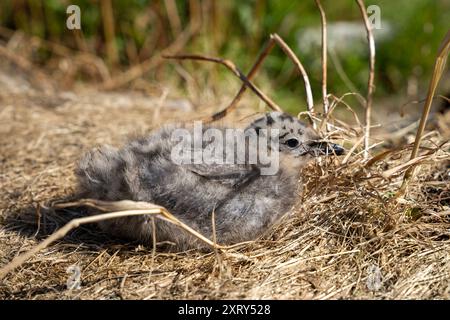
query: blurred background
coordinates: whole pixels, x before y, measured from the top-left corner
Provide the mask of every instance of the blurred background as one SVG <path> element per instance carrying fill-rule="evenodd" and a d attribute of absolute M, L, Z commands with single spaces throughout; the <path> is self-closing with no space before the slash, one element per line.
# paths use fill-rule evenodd
<path fill-rule="evenodd" d="M 271 1 L 257 0 L 235 1 L 191 0 L 140 0 L 130 1 L 108 0 L 3 0 L 0 4 L 0 43 L 40 67 L 64 88 L 71 88 L 79 84 L 93 84 L 104 89 L 129 89 L 158 91 L 160 83 L 169 84 L 194 99 L 205 99 L 219 95 L 234 94 L 241 84 L 223 67 L 207 63 L 189 62 L 177 63 L 160 59 L 160 53 L 195 53 L 228 58 L 235 62 L 244 72 L 248 71 L 270 34 L 276 32 L 291 46 L 305 66 L 310 77 L 316 104 L 321 102 L 321 85 L 320 16 L 314 0 L 302 1 L 283 0 Z M 376 41 L 376 82 L 375 101 L 393 100 L 400 96 L 402 102 L 424 98 L 438 48 L 450 25 L 450 0 L 365 0 L 366 6 L 375 5 L 380 7 L 381 28 L 374 30 Z M 348 92 L 366 93 L 368 70 L 368 53 L 366 36 L 359 9 L 355 1 L 339 1 L 321 0 L 327 16 L 329 42 L 328 91 L 338 95 Z M 279 48 L 275 48 L 264 64 L 255 80 L 278 104 L 291 111 L 298 111 L 305 107 L 304 87 L 292 64 Z M 68 30 L 66 26 L 66 9 L 72 3 L 81 8 L 81 30 Z M 444 76 L 439 92 L 450 90 L 448 76 Z"/>

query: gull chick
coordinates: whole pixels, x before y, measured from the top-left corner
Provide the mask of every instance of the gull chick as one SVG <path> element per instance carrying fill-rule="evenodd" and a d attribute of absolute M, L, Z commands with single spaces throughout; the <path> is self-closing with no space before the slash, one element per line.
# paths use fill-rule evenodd
<path fill-rule="evenodd" d="M 201 151 L 207 153 L 211 140 L 195 137 L 194 127 L 185 125 L 168 125 L 148 136 L 130 141 L 121 149 L 106 145 L 91 150 L 80 159 L 76 172 L 80 193 L 85 197 L 109 201 L 128 200 L 149 202 L 164 207 L 182 222 L 209 238 L 213 238 L 212 212 L 214 212 L 215 236 L 219 244 L 231 244 L 255 239 L 284 215 L 295 203 L 301 183 L 300 169 L 317 156 L 332 154 L 343 155 L 343 148 L 335 144 L 323 142 L 314 131 L 296 118 L 282 112 L 270 112 L 254 121 L 242 131 L 248 136 L 266 138 L 269 156 L 278 155 L 276 171 L 266 175 L 267 164 L 260 161 L 250 162 L 252 156 L 260 154 L 261 145 L 246 142 L 240 145 L 247 154 L 240 163 L 209 161 L 180 162 L 174 160 L 174 149 L 180 147 L 180 142 L 172 138 L 177 130 L 194 136 L 187 148 L 191 151 Z M 151 217 L 143 215 L 98 222 L 101 229 L 115 236 L 151 243 L 153 234 Z M 157 242 L 171 243 L 177 251 L 193 248 L 205 248 L 205 244 L 184 230 L 166 221 L 155 219 L 155 231 Z M 224 153 L 231 151 L 238 159 L 237 148 L 229 139 L 222 144 Z M 212 128 L 226 137 L 226 128 Z M 205 134 L 212 127 L 204 127 L 201 132 Z M 276 151 L 271 143 L 276 140 Z"/>

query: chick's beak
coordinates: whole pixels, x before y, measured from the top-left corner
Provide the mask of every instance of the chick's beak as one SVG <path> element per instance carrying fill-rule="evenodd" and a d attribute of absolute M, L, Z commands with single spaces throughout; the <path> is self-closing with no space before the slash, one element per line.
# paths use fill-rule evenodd
<path fill-rule="evenodd" d="M 332 143 L 323 141 L 316 141 L 309 145 L 311 146 L 310 147 L 312 152 L 317 155 L 342 155 L 345 153 L 345 149 L 341 146 L 337 144 Z"/>

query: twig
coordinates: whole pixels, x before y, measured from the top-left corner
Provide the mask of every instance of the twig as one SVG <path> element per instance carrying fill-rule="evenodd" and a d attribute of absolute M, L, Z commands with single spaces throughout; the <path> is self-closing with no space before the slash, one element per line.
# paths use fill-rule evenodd
<path fill-rule="evenodd" d="M 320 12 L 321 19 L 322 37 L 321 41 L 322 49 L 322 59 L 321 63 L 322 67 L 322 89 L 323 107 L 325 118 L 328 114 L 329 106 L 327 92 L 327 25 L 325 12 L 319 0 L 315 0 L 317 6 Z M 327 122 L 326 129 L 328 132 L 330 128 Z"/>
<path fill-rule="evenodd" d="M 386 171 L 382 173 L 382 175 L 384 178 L 388 178 L 399 171 L 407 167 L 409 167 L 415 165 L 420 162 L 428 158 L 429 157 L 425 155 L 410 160 L 400 165 Z"/>
<path fill-rule="evenodd" d="M 35 254 L 44 249 L 56 240 L 60 239 L 73 229 L 85 224 L 131 216 L 146 215 L 152 215 L 158 218 L 171 223 L 181 228 L 212 247 L 218 249 L 224 249 L 225 247 L 216 244 L 179 220 L 163 207 L 145 202 L 138 202 L 126 200 L 120 201 L 103 201 L 91 199 L 86 199 L 75 202 L 60 204 L 53 206 L 56 208 L 61 208 L 77 206 L 87 206 L 95 208 L 108 213 L 73 219 L 55 232 L 35 247 L 13 259 L 10 263 L 0 269 L 0 281 L 10 272 L 21 265 Z"/>
<path fill-rule="evenodd" d="M 237 94 L 232 101 L 227 107 L 220 111 L 205 119 L 203 121 L 210 122 L 216 121 L 226 116 L 230 112 L 235 109 L 237 105 L 241 99 L 247 88 L 247 84 L 243 84 Z M 263 50 L 262 50 L 247 76 L 247 80 L 251 81 L 260 67 L 262 63 L 267 56 L 274 47 L 275 43 L 273 39 L 269 39 L 268 43 Z"/>
<path fill-rule="evenodd" d="M 411 160 L 417 157 L 418 152 L 426 124 L 431 108 L 435 92 L 445 68 L 446 63 L 448 56 L 450 52 L 450 29 L 444 38 L 438 51 L 437 57 L 435 62 L 434 69 L 431 80 L 429 84 L 426 100 L 423 110 L 422 117 L 421 117 L 414 144 L 411 154 Z M 403 193 L 406 187 L 407 183 L 412 177 L 414 172 L 414 167 L 406 171 L 402 185 L 398 193 L 398 195 Z"/>
<path fill-rule="evenodd" d="M 181 31 L 181 23 L 177 7 L 175 0 L 164 0 L 164 2 L 166 9 L 168 18 L 172 31 L 173 36 L 177 36 Z"/>
<path fill-rule="evenodd" d="M 72 30 L 76 44 L 80 52 L 89 53 L 89 49 L 86 42 L 82 29 L 76 29 Z"/>
<path fill-rule="evenodd" d="M 331 113 L 336 109 L 339 104 L 343 104 L 352 114 L 354 118 L 357 123 L 357 125 L 363 129 L 363 127 L 361 123 L 357 114 L 350 105 L 343 100 L 344 98 L 348 96 L 353 95 L 357 97 L 361 97 L 363 99 L 359 94 L 351 92 L 343 94 L 340 98 L 335 96 L 336 95 L 330 94 L 331 98 L 335 101 L 333 101 L 329 110 L 329 114 L 327 115 L 326 116 L 324 120 L 327 120 Z"/>
<path fill-rule="evenodd" d="M 278 44 L 285 53 L 293 62 L 301 74 L 304 80 L 307 99 L 307 107 L 310 114 L 314 113 L 313 97 L 310 83 L 309 78 L 305 69 L 302 64 L 298 58 L 292 50 L 284 41 L 279 35 L 275 34 L 271 34 L 270 37 L 272 39 Z M 315 124 L 310 116 L 311 125 L 312 123 L 315 129 Z"/>
<path fill-rule="evenodd" d="M 370 132 L 371 115 L 372 103 L 372 96 L 374 88 L 375 57 L 375 43 L 372 30 L 372 27 L 367 14 L 365 5 L 363 0 L 356 0 L 361 12 L 366 30 L 369 44 L 369 50 L 370 60 L 369 67 L 368 88 L 366 100 L 365 119 L 365 139 L 364 148 L 365 146 L 364 158 L 367 159 L 369 155 L 368 153 Z"/>
<path fill-rule="evenodd" d="M 212 234 L 213 242 L 216 246 L 217 244 L 217 236 L 216 232 L 215 215 L 215 207 L 212 212 L 211 220 L 212 224 Z M 216 251 L 217 253 L 217 250 Z"/>
<path fill-rule="evenodd" d="M 152 249 L 151 266 L 151 270 L 149 274 L 153 274 L 154 268 L 155 259 L 156 255 L 156 247 L 157 241 L 156 232 L 156 228 L 155 217 L 153 216 L 151 217 L 152 233 Z"/>
<path fill-rule="evenodd" d="M 115 42 L 115 37 L 114 20 L 112 4 L 111 0 L 102 0 L 100 2 L 104 33 L 106 45 L 107 57 L 108 61 L 111 65 L 115 65 L 118 61 L 118 57 L 117 48 Z"/>
<path fill-rule="evenodd" d="M 412 159 L 407 162 L 386 171 L 382 173 L 383 178 L 387 178 L 402 170 L 403 169 L 408 167 L 408 171 L 420 164 L 426 160 L 428 160 L 432 163 L 435 163 L 436 161 L 445 160 L 450 160 L 450 157 L 447 155 L 433 157 L 431 160 L 429 155 L 424 155 Z"/>
<path fill-rule="evenodd" d="M 209 122 L 216 121 L 224 117 L 237 106 L 237 104 L 241 99 L 248 86 L 256 93 L 256 91 L 251 87 L 252 83 L 250 82 L 260 67 L 264 60 L 271 51 L 276 43 L 277 43 L 288 56 L 302 75 L 305 83 L 305 87 L 307 98 L 307 102 L 309 119 L 315 128 L 316 126 L 312 119 L 311 115 L 314 111 L 312 91 L 307 73 L 300 61 L 293 51 L 289 47 L 277 34 L 271 34 L 267 44 L 258 57 L 251 69 L 247 77 L 248 83 L 242 79 L 242 72 L 240 75 L 236 74 L 235 70 L 232 70 L 235 74 L 239 76 L 244 83 L 241 87 L 238 93 L 233 100 L 227 107 L 220 111 L 203 120 Z M 270 105 L 262 96 L 258 95 L 266 104 Z M 209 61 L 224 63 L 220 61 L 214 61 L 213 59 L 220 59 L 214 58 Z M 272 108 L 273 110 L 282 111 L 277 105 L 278 109 Z"/>
<path fill-rule="evenodd" d="M 423 134 L 428 116 L 430 111 L 435 91 L 438 85 L 444 70 L 448 56 L 450 52 L 450 29 L 446 35 L 438 51 L 437 58 L 435 62 L 433 74 L 429 86 L 425 104 L 417 133 L 413 149 L 411 155 L 411 160 L 417 156 L 420 144 L 421 138 Z"/>
<path fill-rule="evenodd" d="M 201 55 L 164 55 L 163 58 L 182 60 L 196 60 L 212 62 L 221 64 L 228 68 L 235 75 L 261 99 L 273 110 L 277 111 L 281 111 L 283 110 L 250 81 L 247 78 L 235 65 L 232 61 L 225 59 L 218 58 L 212 57 L 208 57 Z"/>
<path fill-rule="evenodd" d="M 348 152 L 347 154 L 341 163 L 342 164 L 346 164 L 349 159 L 358 146 L 363 142 L 364 138 L 365 137 L 361 137 L 361 138 L 357 140 L 357 141 Z"/>

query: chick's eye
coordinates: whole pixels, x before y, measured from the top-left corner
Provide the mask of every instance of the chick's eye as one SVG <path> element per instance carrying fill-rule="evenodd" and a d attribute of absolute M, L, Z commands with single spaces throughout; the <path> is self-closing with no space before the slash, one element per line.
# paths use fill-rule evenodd
<path fill-rule="evenodd" d="M 291 138 L 292 139 L 288 139 L 285 143 L 288 147 L 293 148 L 297 147 L 299 145 L 299 141 L 297 139 Z"/>

